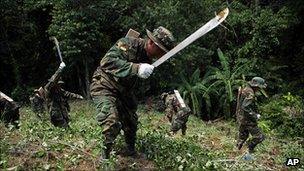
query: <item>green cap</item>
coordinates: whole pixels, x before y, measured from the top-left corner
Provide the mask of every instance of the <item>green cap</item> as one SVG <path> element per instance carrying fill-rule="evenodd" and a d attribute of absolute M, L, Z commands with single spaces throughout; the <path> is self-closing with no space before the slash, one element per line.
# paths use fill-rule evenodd
<path fill-rule="evenodd" d="M 146 29 L 148 37 L 159 47 L 166 52 L 167 52 L 173 48 L 174 46 L 175 38 L 174 38 L 172 33 L 167 29 L 161 26 L 156 29 L 153 30 L 153 33 Z"/>
<path fill-rule="evenodd" d="M 249 80 L 249 85 L 252 87 L 266 88 L 267 86 L 267 85 L 264 79 L 260 77 L 254 77 L 250 82 Z"/>

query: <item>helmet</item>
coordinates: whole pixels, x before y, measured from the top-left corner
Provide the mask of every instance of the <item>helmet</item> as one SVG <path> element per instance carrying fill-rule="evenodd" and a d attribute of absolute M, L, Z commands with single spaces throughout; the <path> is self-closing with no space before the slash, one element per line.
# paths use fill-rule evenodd
<path fill-rule="evenodd" d="M 160 48 L 166 52 L 167 52 L 173 48 L 174 46 L 175 39 L 172 34 L 169 30 L 161 26 L 156 29 L 153 30 L 153 33 L 146 29 L 148 37 Z"/>
<path fill-rule="evenodd" d="M 254 77 L 250 82 L 249 80 L 249 85 L 252 87 L 266 88 L 267 86 L 267 85 L 264 79 L 260 77 Z"/>

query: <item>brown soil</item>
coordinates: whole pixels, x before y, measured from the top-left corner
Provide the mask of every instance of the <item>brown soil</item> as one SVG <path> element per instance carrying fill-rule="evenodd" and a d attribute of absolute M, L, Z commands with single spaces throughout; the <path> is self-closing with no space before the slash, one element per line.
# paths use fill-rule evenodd
<path fill-rule="evenodd" d="M 138 156 L 133 158 L 134 157 L 127 157 L 120 155 L 117 156 L 118 160 L 117 164 L 117 168 L 116 169 L 121 171 L 128 170 L 138 170 L 142 171 L 155 170 L 155 167 L 153 162 L 146 159 L 146 158 L 144 154 L 139 154 Z"/>

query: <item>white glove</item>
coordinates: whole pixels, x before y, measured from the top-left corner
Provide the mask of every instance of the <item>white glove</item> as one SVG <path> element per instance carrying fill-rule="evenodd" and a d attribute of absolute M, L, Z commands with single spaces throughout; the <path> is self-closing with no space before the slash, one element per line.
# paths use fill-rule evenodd
<path fill-rule="evenodd" d="M 256 115 L 257 119 L 260 119 L 261 116 L 262 115 L 258 114 Z"/>
<path fill-rule="evenodd" d="M 139 77 L 142 78 L 146 79 L 147 78 L 151 75 L 154 69 L 154 66 L 146 63 L 141 64 L 139 65 L 138 74 Z"/>
<path fill-rule="evenodd" d="M 81 99 L 84 99 L 83 96 L 78 97 Z"/>
<path fill-rule="evenodd" d="M 64 62 L 61 62 L 59 68 L 60 69 L 62 69 L 66 66 Z"/>

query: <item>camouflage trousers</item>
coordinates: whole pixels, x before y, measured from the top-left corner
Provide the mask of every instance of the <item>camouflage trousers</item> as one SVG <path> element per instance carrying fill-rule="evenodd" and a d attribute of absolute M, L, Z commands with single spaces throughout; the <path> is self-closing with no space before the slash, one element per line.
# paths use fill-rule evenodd
<path fill-rule="evenodd" d="M 4 109 L 0 110 L 0 120 L 2 120 L 7 126 L 10 123 L 18 127 L 18 125 L 17 121 L 18 121 L 20 117 L 19 112 L 19 108 L 15 105 L 17 104 L 13 104 L 9 102 L 8 101 L 5 105 Z"/>
<path fill-rule="evenodd" d="M 62 110 L 55 108 L 51 109 L 50 112 L 51 122 L 54 126 L 59 127 L 65 128 L 69 127 L 69 116 L 67 111 L 66 110 Z"/>
<path fill-rule="evenodd" d="M 252 137 L 247 143 L 249 149 L 253 150 L 257 144 L 261 143 L 265 138 L 265 137 L 262 133 L 260 129 L 257 125 L 257 123 L 249 123 L 251 124 L 245 123 L 247 124 L 241 123 L 239 127 L 239 132 L 237 145 L 240 146 L 238 145 L 242 146 L 245 143 L 251 133 Z"/>
<path fill-rule="evenodd" d="M 125 140 L 126 144 L 130 146 L 134 146 L 135 144 L 137 127 L 138 123 L 138 117 L 136 113 L 137 105 L 135 99 L 132 95 L 128 95 L 120 96 L 109 91 L 105 89 L 106 90 L 102 90 L 101 95 L 93 97 L 94 104 L 96 105 L 97 113 L 97 120 L 99 125 L 103 127 L 102 133 L 104 137 L 104 143 L 106 146 L 114 143 L 114 141 L 122 129 L 124 132 Z"/>
<path fill-rule="evenodd" d="M 180 129 L 182 130 L 182 134 L 184 135 L 186 134 L 186 130 L 187 128 L 186 124 L 188 120 L 188 118 L 190 114 L 190 110 L 187 108 L 183 109 L 182 109 L 178 111 L 176 115 L 172 117 L 171 126 L 171 131 L 175 133 L 176 132 L 180 130 Z"/>

